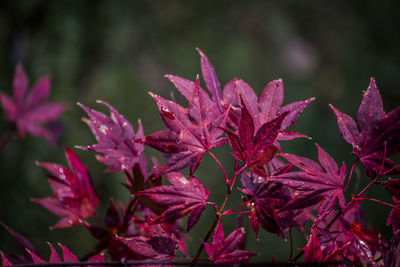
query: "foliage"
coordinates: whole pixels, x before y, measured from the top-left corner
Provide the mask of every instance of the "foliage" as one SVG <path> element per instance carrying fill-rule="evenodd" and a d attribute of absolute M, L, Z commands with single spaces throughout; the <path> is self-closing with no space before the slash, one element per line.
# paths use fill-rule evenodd
<path fill-rule="evenodd" d="M 298 262 L 304 253 L 304 262 L 315 262 L 344 264 L 347 260 L 357 265 L 395 266 L 400 260 L 399 245 L 399 179 L 383 179 L 400 173 L 400 168 L 389 158 L 400 151 L 400 106 L 387 114 L 383 111 L 383 103 L 373 77 L 358 110 L 357 123 L 350 117 L 331 106 L 337 118 L 339 130 L 345 140 L 352 145 L 356 160 L 348 174 L 344 162 L 339 169 L 337 162 L 318 144 L 318 161 L 288 153 L 282 149 L 280 142 L 308 136 L 285 129 L 294 124 L 304 109 L 314 98 L 283 105 L 283 82 L 279 80 L 268 83 L 259 98 L 246 82 L 235 78 L 222 88 L 212 65 L 204 53 L 199 49 L 202 75 L 207 91 L 201 87 L 199 76 L 194 82 L 174 75 L 166 76 L 177 88 L 188 102 L 188 108 L 151 93 L 166 129 L 145 136 L 140 120 L 136 134 L 130 123 L 110 104 L 100 101 L 110 109 L 110 116 L 79 104 L 90 118 L 85 120 L 98 143 L 92 146 L 78 147 L 98 153 L 97 159 L 108 166 L 107 171 L 123 173 L 131 196 L 128 205 L 117 205 L 111 200 L 103 225 L 93 225 L 86 219 L 95 215 L 98 204 L 98 197 L 93 188 L 88 169 L 70 148 L 66 148 L 66 156 L 70 169 L 54 163 L 38 163 L 51 173 L 47 176 L 54 193 L 52 197 L 34 200 L 62 219 L 54 228 L 84 225 L 93 237 L 100 241 L 84 260 L 103 261 L 103 253 L 113 261 L 142 260 L 143 264 L 156 262 L 171 263 L 181 258 L 190 259 L 193 263 L 207 261 L 218 263 L 247 262 L 256 255 L 245 249 L 246 230 L 241 224 L 225 238 L 222 221 L 239 214 L 247 214 L 251 227 L 257 237 L 260 227 L 283 238 L 295 228 L 302 232 L 309 240 L 295 257 L 290 255 L 288 263 Z M 18 130 L 22 139 L 25 133 L 43 136 L 53 143 L 57 131 L 42 126 L 57 119 L 63 108 L 60 104 L 45 104 L 48 93 L 48 78 L 39 82 L 25 100 L 27 80 L 21 66 L 17 66 L 14 82 L 14 99 L 1 95 L 2 104 L 8 119 Z M 365 199 L 393 207 L 387 222 L 392 225 L 394 237 L 389 243 L 367 225 L 359 203 Z M 221 169 L 226 186 L 226 196 L 221 204 L 209 202 L 209 196 L 219 189 L 206 187 L 200 182 L 210 177 L 193 177 L 205 154 L 210 155 Z M 192 229 L 199 221 L 208 204 L 215 210 L 215 217 L 196 254 L 187 251 L 186 246 Z M 9 227 L 3 224 L 23 249 L 23 255 L 2 255 L 3 265 L 8 266 L 15 262 L 30 263 L 44 263 L 43 257 L 36 252 L 30 242 Z M 346 199 L 344 195 L 358 161 L 364 167 L 370 179 L 367 185 L 351 199 Z M 213 153 L 213 148 L 221 146 L 231 150 L 235 164 L 232 177 L 228 177 L 228 172 Z M 147 146 L 159 150 L 167 159 L 165 167 L 155 164 L 149 173 L 143 149 Z M 393 197 L 394 205 L 364 196 L 373 185 L 382 185 Z M 241 192 L 243 203 L 236 207 L 225 209 L 235 190 Z M 65 262 L 78 262 L 77 257 L 60 244 Z M 62 262 L 51 244 L 50 263 Z M 183 231 L 181 218 L 187 217 L 187 227 Z M 203 248 L 208 255 L 208 259 L 201 258 Z M 243 187 L 235 187 L 239 176 Z M 207 243 L 213 232 L 212 242 Z M 189 174 L 184 175 L 186 167 Z"/>

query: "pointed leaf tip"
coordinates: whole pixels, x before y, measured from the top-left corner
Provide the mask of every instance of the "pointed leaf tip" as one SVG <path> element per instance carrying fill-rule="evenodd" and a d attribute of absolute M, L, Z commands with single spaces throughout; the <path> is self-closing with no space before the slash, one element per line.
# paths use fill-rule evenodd
<path fill-rule="evenodd" d="M 196 47 L 195 49 L 197 50 L 201 57 L 205 57 L 205 55 L 200 48 Z"/>

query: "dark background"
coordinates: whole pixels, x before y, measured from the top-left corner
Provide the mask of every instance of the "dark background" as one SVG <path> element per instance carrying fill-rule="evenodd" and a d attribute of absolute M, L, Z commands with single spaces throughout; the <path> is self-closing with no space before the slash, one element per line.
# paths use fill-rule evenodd
<path fill-rule="evenodd" d="M 243 78 L 259 93 L 269 81 L 282 77 L 285 87 L 285 103 L 316 97 L 292 129 L 311 136 L 312 140 L 298 140 L 284 144 L 285 151 L 317 159 L 314 143 L 318 143 L 340 163 L 345 160 L 349 170 L 352 163 L 351 148 L 341 137 L 337 129 L 336 119 L 327 104 L 332 104 L 340 110 L 354 117 L 371 75 L 376 78 L 387 113 L 399 104 L 400 70 L 400 18 L 395 1 L 293 1 L 61 1 L 0 1 L 0 91 L 11 95 L 11 86 L 15 65 L 19 62 L 23 63 L 32 84 L 40 77 L 49 74 L 52 81 L 51 101 L 65 102 L 69 108 L 61 117 L 68 127 L 57 148 L 52 147 L 44 140 L 31 137 L 9 145 L 0 153 L 0 219 L 25 236 L 46 256 L 50 253 L 45 241 L 63 243 L 80 257 L 90 250 L 95 242 L 83 227 L 50 231 L 48 227 L 55 224 L 58 219 L 40 206 L 30 202 L 30 198 L 46 197 L 52 193 L 45 178 L 45 171 L 35 166 L 35 160 L 66 164 L 62 146 L 88 145 L 94 143 L 94 138 L 84 123 L 80 120 L 84 113 L 76 104 L 77 100 L 90 107 L 108 111 L 94 102 L 97 98 L 107 101 L 120 111 L 137 129 L 137 117 L 142 120 L 146 135 L 163 128 L 156 107 L 147 92 L 151 91 L 169 98 L 171 91 L 182 105 L 186 105 L 175 88 L 162 76 L 169 73 L 192 79 L 200 72 L 200 62 L 195 47 L 201 48 L 208 56 L 215 68 L 222 85 L 235 77 Z M 111 196 L 123 203 L 127 203 L 128 193 L 120 184 L 124 179 L 122 174 L 103 173 L 105 166 L 95 160 L 93 152 L 76 151 L 90 169 L 96 189 L 101 197 L 101 207 L 98 218 L 90 221 L 102 223 L 105 209 Z M 248 235 L 248 250 L 262 254 L 256 260 L 270 260 L 274 254 L 278 260 L 288 260 L 289 243 L 262 230 L 258 242 L 250 229 Z M 206 157 L 196 174 L 212 193 L 210 200 L 220 204 L 225 192 L 222 173 L 210 158 Z M 370 202 L 363 204 L 370 224 L 388 239 L 392 230 L 384 225 L 390 208 Z M 193 254 L 214 217 L 211 207 L 191 232 L 192 238 L 190 248 Z M 0 249 L 9 252 L 17 251 L 13 241 L 5 230 L 0 229 Z M 350 189 L 357 193 L 360 186 L 369 182 L 361 168 L 356 174 Z M 226 146 L 215 152 L 229 168 L 234 160 L 225 152 Z M 377 187 L 372 189 L 370 195 L 390 202 L 390 196 Z M 224 218 L 226 234 L 236 228 L 234 218 Z M 295 248 L 305 246 L 304 236 L 295 232 Z M 240 194 L 233 194 L 230 206 L 240 203 Z M 0 133 L 4 133 L 6 125 L 2 120 L 0 124 Z M 147 155 L 159 155 L 151 149 L 146 149 Z"/>

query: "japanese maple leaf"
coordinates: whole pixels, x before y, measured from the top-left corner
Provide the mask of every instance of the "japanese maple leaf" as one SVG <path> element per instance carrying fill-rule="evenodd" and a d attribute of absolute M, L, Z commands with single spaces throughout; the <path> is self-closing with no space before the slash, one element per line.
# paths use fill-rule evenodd
<path fill-rule="evenodd" d="M 368 176 L 373 178 L 395 167 L 395 163 L 386 157 L 400 152 L 400 107 L 398 107 L 387 114 L 384 112 L 382 99 L 377 88 L 374 78 L 371 78 L 367 91 L 365 93 L 357 114 L 357 123 L 349 116 L 339 111 L 330 105 L 336 116 L 338 121 L 338 128 L 345 141 L 352 145 L 354 155 L 358 157 L 366 170 Z M 391 171 L 391 173 L 400 173 L 400 169 L 396 168 Z"/>
<path fill-rule="evenodd" d="M 38 203 L 56 215 L 63 218 L 52 228 L 63 228 L 77 225 L 81 219 L 96 216 L 96 209 L 99 201 L 97 195 L 95 194 L 87 167 L 82 163 L 74 152 L 70 149 L 66 147 L 66 156 L 70 170 L 61 165 L 53 163 L 47 163 L 41 162 L 37 164 L 46 169 L 51 173 L 48 178 L 50 185 L 54 192 L 54 195 L 50 197 L 41 199 L 33 199 L 33 201 Z"/>
<path fill-rule="evenodd" d="M 292 199 L 292 192 L 286 187 L 281 184 L 267 181 L 266 179 L 257 175 L 250 176 L 243 172 L 241 179 L 243 188 L 238 189 L 248 196 L 243 200 L 248 202 L 246 206 L 250 209 L 249 217 L 251 225 L 256 236 L 258 236 L 259 226 L 260 226 L 269 232 L 276 234 L 284 238 L 284 233 L 292 227 L 295 227 L 300 230 L 302 226 L 308 219 L 308 217 L 304 210 L 299 210 L 294 211 L 283 209 L 288 202 Z M 286 172 L 284 168 L 274 173 Z"/>
<path fill-rule="evenodd" d="M 324 253 L 331 253 L 341 248 L 345 247 L 347 248 L 340 253 L 342 255 L 343 259 L 351 261 L 358 266 L 362 266 L 366 265 L 371 266 L 375 264 L 375 259 L 381 255 L 385 255 L 387 248 L 387 244 L 380 234 L 371 229 L 366 229 L 365 224 L 365 219 L 359 204 L 357 202 L 341 217 L 332 224 L 328 231 L 319 229 L 321 236 L 320 238 L 321 248 L 325 246 Z M 336 212 L 332 211 L 324 220 L 328 223 L 336 216 Z"/>
<path fill-rule="evenodd" d="M 11 266 L 13 265 L 11 261 L 4 255 L 2 251 L 0 251 L 0 255 L 2 259 L 2 266 Z"/>
<path fill-rule="evenodd" d="M 176 172 L 171 172 L 166 174 L 166 179 L 173 185 L 164 185 L 155 187 L 136 193 L 137 196 L 144 195 L 149 197 L 149 198 L 157 203 L 169 206 L 169 208 L 162 213 L 159 217 L 152 222 L 153 224 L 168 221 L 172 221 L 185 216 L 190 213 L 187 224 L 187 231 L 189 231 L 198 221 L 207 204 L 212 204 L 214 203 L 207 202 L 209 194 L 209 192 L 196 177 L 192 177 L 190 180 L 185 178 L 183 174 Z"/>
<path fill-rule="evenodd" d="M 11 254 L 7 254 L 14 258 L 21 263 L 29 263 L 33 262 L 34 264 L 41 263 L 45 263 L 42 256 L 40 255 L 30 242 L 30 241 L 17 232 L 8 227 L 7 225 L 0 221 L 0 223 L 13 237 L 23 252 L 24 252 L 25 256 L 20 256 Z M 64 257 L 64 262 L 77 262 L 79 261 L 74 254 L 70 252 L 67 248 L 60 244 L 59 245 L 62 249 Z M 48 263 L 56 263 L 61 261 L 57 253 L 52 245 L 48 241 L 51 251 L 51 255 Z M 95 255 L 88 260 L 91 262 L 103 262 L 103 255 Z M 4 266 L 12 266 L 12 262 L 1 252 L 0 253 L 2 257 Z"/>
<path fill-rule="evenodd" d="M 13 84 L 13 99 L 2 93 L 0 93 L 1 104 L 6 113 L 7 120 L 15 124 L 20 138 L 24 138 L 27 133 L 36 136 L 43 137 L 48 140 L 51 144 L 55 145 L 57 140 L 64 128 L 57 120 L 66 107 L 62 104 L 48 103 L 46 101 L 50 93 L 50 81 L 49 77 L 43 77 L 36 83 L 31 91 L 27 95 L 28 79 L 22 65 L 17 65 L 15 72 Z"/>
<path fill-rule="evenodd" d="M 338 261 L 343 260 L 341 256 L 344 252 L 349 246 L 350 244 L 348 243 L 336 249 L 332 249 L 331 247 L 321 247 L 321 245 L 318 236 L 318 232 L 314 229 L 311 234 L 309 240 L 307 244 L 303 249 L 304 253 L 304 263 L 325 263 L 329 266 L 338 266 Z"/>
<path fill-rule="evenodd" d="M 369 264 L 373 264 L 376 262 L 374 260 L 377 255 L 386 255 L 387 244 L 386 243 L 379 234 L 372 230 L 364 229 L 360 223 L 356 222 L 351 223 L 348 227 L 343 221 L 342 223 L 348 230 L 343 234 L 345 235 L 344 239 L 348 242 L 351 242 L 347 250 L 346 256 L 353 261 L 358 261 L 362 262 L 365 261 Z"/>
<path fill-rule="evenodd" d="M 303 209 L 314 205 L 321 202 L 318 211 L 318 216 L 324 216 L 334 209 L 337 203 L 342 210 L 344 209 L 345 203 L 342 186 L 346 175 L 346 168 L 344 162 L 339 171 L 339 169 L 336 163 L 320 146 L 316 145 L 318 149 L 318 156 L 319 164 L 310 159 L 290 154 L 279 154 L 291 164 L 301 170 L 299 171 L 289 172 L 274 176 L 268 177 L 268 180 L 282 183 L 296 190 L 303 191 L 285 205 L 285 209 L 289 210 L 296 209 Z"/>
<path fill-rule="evenodd" d="M 259 175 L 265 177 L 267 174 L 265 168 L 265 164 L 272 160 L 278 148 L 274 144 L 280 131 L 281 125 L 284 119 L 288 115 L 288 111 L 271 120 L 263 124 L 255 134 L 255 130 L 253 118 L 249 112 L 246 105 L 242 99 L 242 109 L 238 129 L 238 135 L 227 130 L 225 130 L 230 144 L 234 151 L 235 151 L 234 156 L 248 165 L 250 169 Z"/>
<path fill-rule="evenodd" d="M 177 239 L 174 234 L 170 234 L 164 230 L 161 224 L 157 224 L 153 225 L 149 225 L 146 229 L 146 235 L 144 236 L 139 235 L 127 237 L 117 237 L 117 239 L 124 243 L 124 244 L 136 254 L 141 256 L 145 259 L 150 259 L 164 261 L 172 261 L 175 256 L 175 253 L 178 247 L 179 243 Z"/>
<path fill-rule="evenodd" d="M 204 81 L 207 88 L 211 95 L 211 100 L 207 93 L 199 86 L 199 94 L 202 98 L 202 101 L 206 103 L 209 108 L 209 112 L 212 113 L 214 118 L 218 117 L 225 112 L 225 110 L 228 108 L 223 105 L 222 98 L 222 92 L 219 80 L 213 67 L 211 63 L 206 56 L 200 49 L 196 48 L 200 55 L 201 59 L 201 67 L 202 77 Z M 164 76 L 169 79 L 186 99 L 190 101 L 196 88 L 196 83 L 181 77 L 169 74 Z"/>
<path fill-rule="evenodd" d="M 222 137 L 223 131 L 219 128 L 223 123 L 227 113 L 223 114 L 218 117 L 214 117 L 213 109 L 210 105 L 211 102 L 207 101 L 208 95 L 200 93 L 199 79 L 197 78 L 196 84 L 191 96 L 188 109 L 186 109 L 174 102 L 166 100 L 159 96 L 150 93 L 153 98 L 156 102 L 162 119 L 167 129 L 167 130 L 157 132 L 150 135 L 146 136 L 144 143 L 167 154 L 171 155 L 163 172 L 165 173 L 181 169 L 189 165 L 190 175 L 192 175 L 198 167 L 205 152 L 214 147 L 223 145 L 227 140 Z"/>
<path fill-rule="evenodd" d="M 116 238 L 116 235 L 128 235 L 136 233 L 131 230 L 132 215 L 128 209 L 129 205 L 120 215 L 121 211 L 116 206 L 113 200 L 111 198 L 109 206 L 106 213 L 105 219 L 105 223 L 104 227 L 100 227 L 91 225 L 87 222 L 83 222 L 84 225 L 92 235 L 95 238 L 99 240 L 96 246 L 96 251 L 101 251 L 107 249 L 108 252 L 113 260 L 129 259 L 133 259 L 138 260 L 144 258 L 136 254 L 130 249 L 122 242 Z M 129 222 L 124 220 L 129 216 Z"/>
<path fill-rule="evenodd" d="M 295 102 L 282 107 L 284 95 L 284 90 L 282 80 L 276 80 L 269 83 L 264 89 L 259 100 L 253 89 L 244 81 L 236 78 L 226 84 L 222 91 L 216 72 L 207 56 L 201 50 L 197 48 L 201 58 L 201 66 L 202 76 L 205 82 L 207 88 L 211 95 L 211 105 L 209 97 L 206 99 L 215 117 L 225 112 L 225 110 L 229 110 L 229 116 L 231 121 L 230 125 L 236 129 L 235 125 L 237 125 L 240 118 L 241 106 L 241 96 L 246 105 L 250 114 L 254 119 L 255 129 L 257 130 L 265 123 L 286 112 L 289 112 L 287 117 L 283 121 L 280 128 L 281 132 L 278 137 L 278 140 L 288 140 L 300 137 L 305 137 L 304 135 L 284 130 L 294 124 L 297 119 L 306 106 L 315 99 L 313 98 L 303 101 Z M 193 93 L 195 87 L 195 83 L 189 80 L 173 75 L 165 75 L 172 82 L 185 98 L 189 101 Z M 200 89 L 201 94 L 208 96 L 204 90 Z"/>
<path fill-rule="evenodd" d="M 2 225 L 10 234 L 16 242 L 18 246 L 24 254 L 14 254 L 6 253 L 6 256 L 4 256 L 5 259 L 9 261 L 8 259 L 12 259 L 22 263 L 28 263 L 32 262 L 31 259 L 30 255 L 27 250 L 28 249 L 31 251 L 36 252 L 34 253 L 39 254 L 34 247 L 31 242 L 22 235 L 14 230 L 12 229 L 7 225 L 1 221 L 0 220 L 0 225 Z M 4 265 L 4 260 L 3 263 Z"/>
<path fill-rule="evenodd" d="M 212 244 L 204 243 L 203 242 L 206 253 L 209 255 L 210 260 L 217 264 L 224 264 L 238 262 L 247 262 L 252 257 L 258 255 L 247 251 L 238 249 L 238 248 L 242 243 L 245 236 L 245 228 L 241 227 L 232 232 L 227 238 L 224 237 L 224 233 L 223 226 L 220 220 L 216 229 L 213 236 Z"/>
<path fill-rule="evenodd" d="M 150 174 L 147 174 L 146 170 L 142 168 L 139 164 L 135 164 L 133 168 L 132 174 L 126 171 L 125 173 L 126 179 L 126 183 L 122 184 L 130 191 L 134 196 L 137 192 L 156 187 L 161 185 L 161 176 L 154 167 L 153 170 Z M 154 213 L 159 215 L 164 212 L 167 208 L 167 206 L 156 203 L 146 195 L 136 195 L 136 197 L 140 204 L 144 206 L 149 208 Z"/>
<path fill-rule="evenodd" d="M 265 123 L 272 120 L 281 114 L 288 113 L 280 125 L 279 131 L 281 131 L 278 137 L 278 140 L 290 140 L 292 139 L 307 136 L 297 133 L 284 130 L 294 124 L 299 116 L 307 105 L 312 102 L 315 98 L 311 98 L 303 101 L 294 102 L 282 107 L 284 95 L 284 89 L 282 80 L 276 80 L 269 82 L 262 92 L 259 99 L 253 89 L 245 81 L 238 79 L 234 79 L 225 85 L 223 93 L 223 102 L 227 105 L 232 105 L 230 117 L 235 124 L 239 121 L 241 111 L 243 111 L 243 103 L 247 106 L 248 112 L 254 119 L 254 126 L 257 131 Z"/>
<path fill-rule="evenodd" d="M 143 144 L 135 143 L 134 140 L 144 138 L 143 128 L 139 119 L 138 124 L 138 131 L 135 133 L 131 124 L 114 108 L 109 104 L 103 101 L 96 101 L 105 105 L 110 109 L 110 115 L 109 117 L 98 111 L 90 109 L 79 103 L 78 104 L 89 116 L 90 120 L 86 119 L 84 120 L 88 125 L 95 137 L 98 143 L 90 146 L 78 147 L 82 149 L 94 151 L 101 154 L 96 156 L 97 160 L 109 166 L 106 171 L 115 172 L 126 170 L 130 171 L 136 163 L 140 163 L 143 159 Z"/>
<path fill-rule="evenodd" d="M 62 250 L 63 256 L 63 260 L 61 260 L 55 249 L 51 243 L 47 243 L 49 244 L 51 250 L 51 254 L 48 263 L 63 263 L 61 262 L 70 263 L 78 263 L 79 259 L 68 249 L 64 246 L 62 244 L 58 243 L 59 246 Z M 46 261 L 36 254 L 28 249 L 27 250 L 30 254 L 35 265 L 36 264 L 47 263 Z M 104 257 L 102 254 L 98 254 L 91 257 L 86 261 L 88 262 L 95 263 L 99 263 L 104 262 Z"/>

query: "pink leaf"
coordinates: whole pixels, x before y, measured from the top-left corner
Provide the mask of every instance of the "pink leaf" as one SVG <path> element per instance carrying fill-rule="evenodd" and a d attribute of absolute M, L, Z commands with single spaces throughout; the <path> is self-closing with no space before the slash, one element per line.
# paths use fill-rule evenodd
<path fill-rule="evenodd" d="M 220 220 L 213 236 L 212 245 L 205 243 L 206 253 L 209 255 L 209 259 L 213 261 L 218 264 L 220 263 L 225 264 L 225 263 L 242 262 L 247 262 L 252 257 L 258 255 L 242 250 L 238 250 L 238 248 L 241 244 L 245 236 L 245 231 L 243 227 L 238 228 L 233 232 L 225 239 L 222 224 Z"/>
<path fill-rule="evenodd" d="M 96 215 L 96 209 L 99 201 L 97 195 L 95 194 L 88 170 L 84 164 L 79 159 L 75 153 L 70 149 L 66 147 L 66 155 L 70 170 L 60 165 L 51 163 L 38 163 L 38 165 L 47 169 L 52 175 L 48 177 L 49 182 L 54 192 L 53 196 L 49 198 L 39 199 L 34 199 L 34 201 L 40 204 L 47 209 L 58 216 L 63 217 L 58 224 L 53 227 L 57 228 L 74 226 L 79 223 L 81 219 L 91 217 Z"/>
<path fill-rule="evenodd" d="M 50 81 L 48 77 L 45 77 L 38 81 L 27 96 L 28 81 L 22 65 L 17 65 L 15 72 L 13 86 L 13 99 L 3 94 L 0 95 L 1 103 L 6 113 L 7 119 L 16 125 L 20 137 L 23 138 L 28 133 L 32 135 L 46 138 L 51 144 L 55 145 L 57 139 L 64 129 L 63 125 L 57 122 L 58 118 L 65 109 L 65 105 L 54 103 L 46 103 L 46 101 L 50 92 Z"/>
<path fill-rule="evenodd" d="M 386 157 L 398 153 L 400 150 L 399 139 L 400 141 L 400 108 L 397 108 L 385 115 L 382 100 L 376 85 L 374 77 L 372 78 L 358 110 L 357 117 L 357 125 L 351 117 L 338 111 L 332 105 L 331 107 L 337 117 L 339 130 L 343 137 L 353 148 L 353 152 L 360 160 L 364 166 L 369 177 L 373 178 L 384 173 L 389 170 L 391 170 L 389 174 L 396 174 L 400 173 L 399 168 L 394 168 L 396 165 Z"/>
<path fill-rule="evenodd" d="M 78 104 L 89 116 L 91 120 L 85 120 L 93 133 L 98 143 L 92 146 L 80 147 L 78 148 L 94 151 L 103 155 L 98 155 L 97 159 L 110 167 L 106 171 L 113 172 L 117 172 L 125 170 L 130 171 L 135 164 L 139 162 L 144 149 L 143 148 L 143 144 L 134 142 L 134 140 L 144 138 L 140 121 L 138 122 L 139 128 L 137 133 L 135 134 L 132 126 L 117 110 L 107 103 L 103 101 L 99 101 L 97 102 L 107 106 L 111 112 L 109 117 L 100 112 L 88 108 L 79 103 Z"/>
<path fill-rule="evenodd" d="M 159 216 L 153 223 L 161 223 L 167 221 L 172 221 L 185 216 L 190 213 L 187 228 L 187 232 L 197 223 L 208 202 L 209 191 L 204 187 L 198 179 L 194 177 L 190 180 L 186 179 L 181 173 L 175 172 L 166 173 L 166 177 L 172 185 L 169 186 L 165 185 L 151 188 L 135 194 L 139 196 L 143 195 L 147 196 L 156 203 L 168 206 L 171 206 Z"/>

